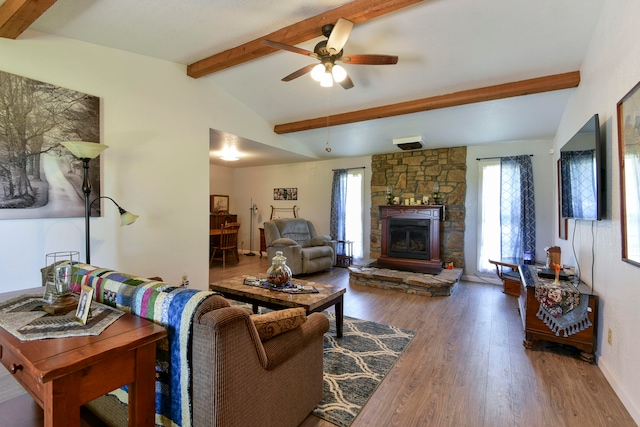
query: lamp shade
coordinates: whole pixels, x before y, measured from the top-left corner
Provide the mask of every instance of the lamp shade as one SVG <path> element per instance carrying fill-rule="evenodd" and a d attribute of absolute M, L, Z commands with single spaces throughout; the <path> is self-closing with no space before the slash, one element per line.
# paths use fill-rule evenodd
<path fill-rule="evenodd" d="M 70 150 L 72 154 L 76 157 L 80 159 L 91 159 L 95 158 L 100 155 L 101 152 L 108 148 L 108 146 L 103 144 L 90 142 L 80 141 L 66 141 L 61 143 L 65 147 Z"/>
<path fill-rule="evenodd" d="M 310 76 L 316 81 L 321 82 L 322 78 L 325 73 L 325 66 L 322 64 L 317 64 L 312 70 Z"/>
<path fill-rule="evenodd" d="M 328 72 L 327 72 L 322 75 L 322 78 L 320 82 L 321 87 L 332 87 L 333 85 L 333 75 Z"/>
<path fill-rule="evenodd" d="M 124 226 L 129 225 L 135 222 L 139 217 L 139 216 L 124 210 L 121 213 L 120 220 L 121 218 L 121 224 L 119 225 Z"/>
<path fill-rule="evenodd" d="M 332 74 L 335 81 L 339 83 L 341 82 L 346 78 L 347 74 L 346 70 L 341 66 L 339 65 L 334 65 L 332 68 Z"/>

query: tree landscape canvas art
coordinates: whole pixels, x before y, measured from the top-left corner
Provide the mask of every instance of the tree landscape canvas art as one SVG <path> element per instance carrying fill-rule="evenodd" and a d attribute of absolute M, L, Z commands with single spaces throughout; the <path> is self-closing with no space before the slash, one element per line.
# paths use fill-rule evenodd
<path fill-rule="evenodd" d="M 99 97 L 0 71 L 0 219 L 53 218 L 84 217 L 83 170 L 82 161 L 74 157 L 69 150 L 60 144 L 64 141 L 78 140 L 96 143 L 100 141 L 100 101 Z M 100 164 L 99 157 L 90 161 L 89 169 L 92 191 L 91 200 L 100 195 Z M 92 215 L 99 214 L 99 203 L 95 203 Z"/>

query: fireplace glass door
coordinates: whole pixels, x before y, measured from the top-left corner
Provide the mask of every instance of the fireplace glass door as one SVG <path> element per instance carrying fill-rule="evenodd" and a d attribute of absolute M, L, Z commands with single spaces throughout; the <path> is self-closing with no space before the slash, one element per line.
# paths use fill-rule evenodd
<path fill-rule="evenodd" d="M 398 258 L 421 259 L 430 260 L 430 220 L 412 219 L 395 219 L 391 218 L 389 225 L 388 247 L 387 256 Z"/>

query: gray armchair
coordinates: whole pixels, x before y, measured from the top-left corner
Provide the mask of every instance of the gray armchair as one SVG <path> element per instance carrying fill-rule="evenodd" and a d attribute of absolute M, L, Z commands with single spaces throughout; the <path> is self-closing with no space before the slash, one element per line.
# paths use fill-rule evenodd
<path fill-rule="evenodd" d="M 282 251 L 287 260 L 287 264 L 290 268 L 293 275 L 307 274 L 327 269 L 335 265 L 335 252 L 331 242 L 331 237 L 324 235 L 318 236 L 312 223 L 302 218 L 283 218 L 265 222 L 264 229 L 268 259 L 272 259 L 277 251 Z"/>

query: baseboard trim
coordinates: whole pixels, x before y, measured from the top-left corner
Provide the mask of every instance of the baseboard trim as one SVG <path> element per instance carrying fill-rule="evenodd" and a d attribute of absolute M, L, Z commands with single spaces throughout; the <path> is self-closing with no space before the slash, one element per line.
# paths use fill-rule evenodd
<path fill-rule="evenodd" d="M 625 389 L 620 384 L 615 373 L 611 370 L 606 358 L 599 356 L 596 363 L 620 400 L 636 423 L 636 424 L 640 425 L 640 411 L 638 407 L 636 407 L 634 400 L 630 398 Z"/>

